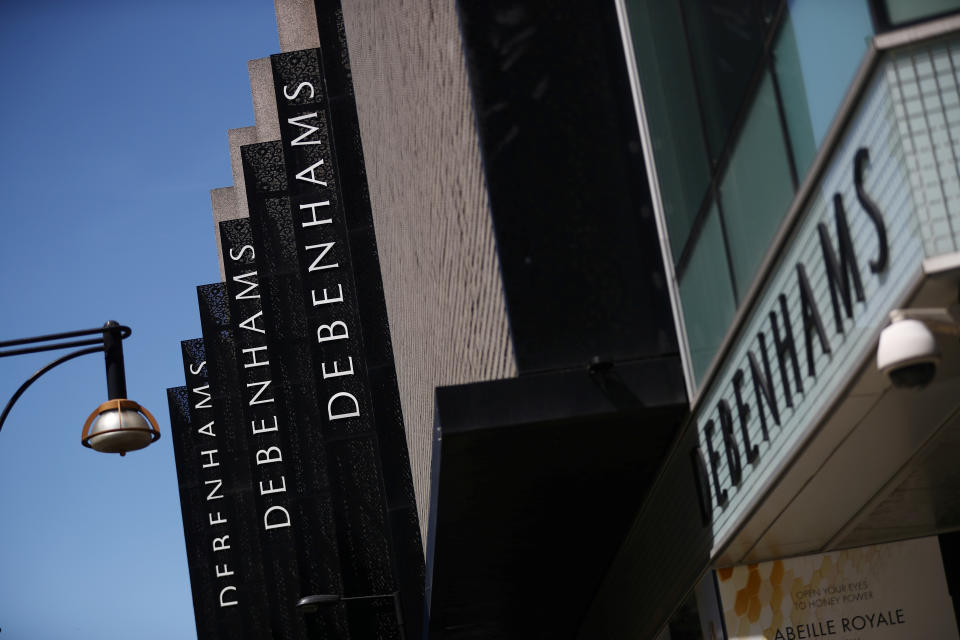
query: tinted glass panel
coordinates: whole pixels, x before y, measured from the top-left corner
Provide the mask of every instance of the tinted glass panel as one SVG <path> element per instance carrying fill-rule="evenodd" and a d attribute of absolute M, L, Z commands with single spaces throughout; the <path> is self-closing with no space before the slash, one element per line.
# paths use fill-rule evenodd
<path fill-rule="evenodd" d="M 703 139 L 689 57 L 684 43 L 682 19 L 678 5 L 674 2 L 645 2 L 634 0 L 626 3 L 649 131 L 651 135 L 659 184 L 674 258 L 679 256 L 699 207 L 706 193 L 709 180 L 709 161 Z"/>
<path fill-rule="evenodd" d="M 708 213 L 686 268 L 680 280 L 680 292 L 692 365 L 697 382 L 701 380 L 733 317 L 736 306 L 727 265 L 716 207 L 712 206 Z"/>
<path fill-rule="evenodd" d="M 708 143 L 714 158 L 718 157 L 728 137 L 760 59 L 769 13 L 765 8 L 766 2 L 738 0 L 681 0 L 686 20 L 690 46 L 707 127 Z"/>
<path fill-rule="evenodd" d="M 798 174 L 801 179 L 809 167 L 816 149 L 820 146 L 867 50 L 873 29 L 867 3 L 859 1 L 815 0 L 792 1 L 774 48 L 774 59 L 796 161 Z"/>
<path fill-rule="evenodd" d="M 871 5 L 882 14 L 884 2 L 890 4 L 890 18 L 903 21 L 960 7 L 960 0 L 924 0 L 920 3 L 882 0 L 625 0 L 671 249 L 677 266 L 695 376 L 699 379 L 715 353 L 739 300 L 746 294 L 795 195 L 797 185 L 805 178 L 863 59 L 873 34 Z M 718 204 L 711 204 L 706 194 L 717 194 Z M 710 297 L 726 302 L 713 306 Z M 700 315 L 714 309 L 707 320 Z"/>
<path fill-rule="evenodd" d="M 805 83 L 800 60 L 796 37 L 792 23 L 788 16 L 773 49 L 773 58 L 776 76 L 783 102 L 784 113 L 791 142 L 797 174 L 800 181 L 809 168 L 816 153 L 817 143 L 814 135 Z"/>
<path fill-rule="evenodd" d="M 897 25 L 953 11 L 960 9 L 960 0 L 885 0 L 885 5 L 891 25 Z"/>
<path fill-rule="evenodd" d="M 720 193 L 737 290 L 741 295 L 745 293 L 785 214 L 794 194 L 793 184 L 771 79 L 767 75 L 761 84 L 733 152 L 728 169 L 721 182 Z"/>

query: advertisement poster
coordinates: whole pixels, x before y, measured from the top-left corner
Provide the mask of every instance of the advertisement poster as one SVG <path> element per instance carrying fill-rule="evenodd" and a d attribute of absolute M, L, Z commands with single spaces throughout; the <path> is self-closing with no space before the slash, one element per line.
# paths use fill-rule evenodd
<path fill-rule="evenodd" d="M 716 570 L 717 578 L 728 636 L 731 640 L 809 640 L 823 638 L 842 640 L 897 640 L 907 638 L 949 640 L 958 640 L 957 624 L 947 586 L 937 538 L 932 537 Z"/>

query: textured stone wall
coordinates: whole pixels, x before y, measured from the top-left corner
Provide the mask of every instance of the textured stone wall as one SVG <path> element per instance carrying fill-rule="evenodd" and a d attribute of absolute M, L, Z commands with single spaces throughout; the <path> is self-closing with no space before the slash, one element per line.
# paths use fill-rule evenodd
<path fill-rule="evenodd" d="M 434 411 L 434 389 L 439 386 L 516 376 L 497 257 L 456 14 L 453 0 L 421 0 L 414 2 L 384 2 L 380 0 L 343 0 L 344 17 L 384 285 L 422 531 L 426 532 Z"/>

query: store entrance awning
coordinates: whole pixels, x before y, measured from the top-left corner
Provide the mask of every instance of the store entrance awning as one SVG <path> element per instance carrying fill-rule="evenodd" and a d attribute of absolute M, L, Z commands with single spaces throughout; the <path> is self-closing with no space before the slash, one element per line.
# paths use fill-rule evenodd
<path fill-rule="evenodd" d="M 573 638 L 600 583 L 630 527 L 688 410 L 678 358 L 665 358 L 620 365 L 525 376 L 519 378 L 441 388 L 437 390 L 430 524 L 428 539 L 428 594 L 431 637 L 452 640 L 479 638 Z"/>

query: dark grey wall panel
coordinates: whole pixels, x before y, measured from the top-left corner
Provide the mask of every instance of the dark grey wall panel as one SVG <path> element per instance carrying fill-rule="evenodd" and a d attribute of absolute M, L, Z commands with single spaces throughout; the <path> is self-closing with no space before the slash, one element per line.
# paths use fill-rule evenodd
<path fill-rule="evenodd" d="M 617 17 L 614 3 L 589 3 L 561 0 L 526 2 L 519 0 L 460 0 L 458 6 L 512 336 L 520 372 L 582 366 L 594 360 L 617 361 L 677 353 L 675 333 Z"/>
<path fill-rule="evenodd" d="M 678 357 L 666 357 L 595 370 L 569 370 L 437 389 L 437 440 L 434 450 L 435 490 L 428 550 L 431 639 L 470 640 L 483 638 L 552 639 L 573 638 L 652 483 L 688 409 L 682 387 L 682 372 Z"/>
<path fill-rule="evenodd" d="M 598 590 L 577 637 L 581 640 L 597 640 L 635 638 L 653 638 L 708 568 L 713 542 L 711 528 L 705 522 L 702 504 L 705 486 L 697 486 L 698 477 L 705 483 L 704 469 L 695 473 L 695 455 L 698 450 L 697 433 L 694 425 L 688 424 L 664 464 L 660 474 Z"/>

